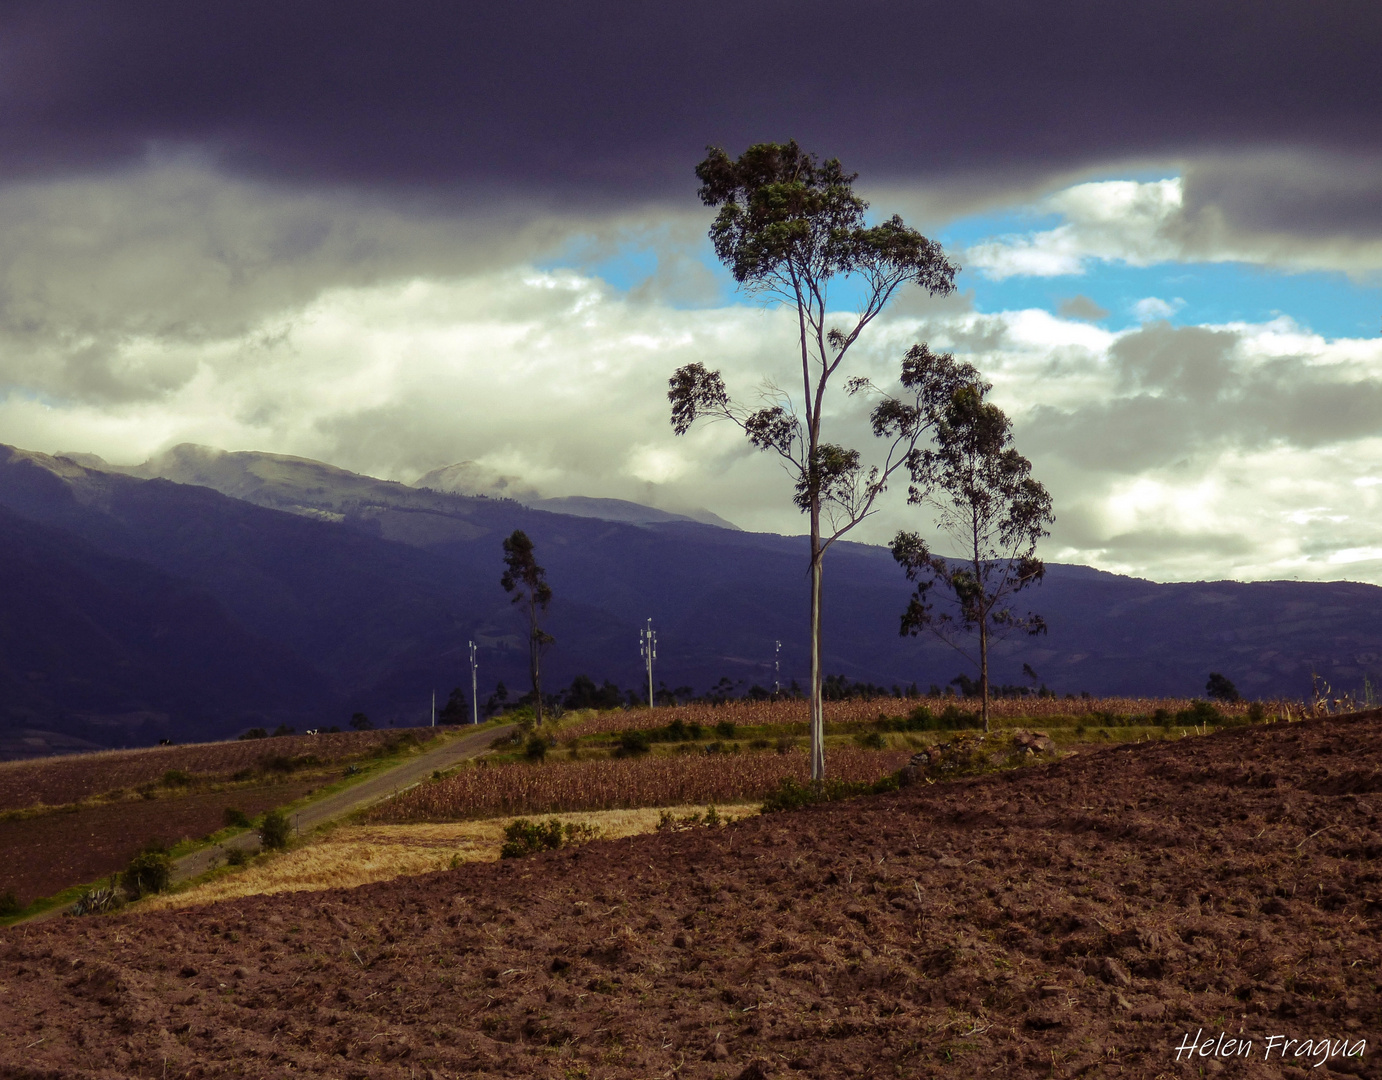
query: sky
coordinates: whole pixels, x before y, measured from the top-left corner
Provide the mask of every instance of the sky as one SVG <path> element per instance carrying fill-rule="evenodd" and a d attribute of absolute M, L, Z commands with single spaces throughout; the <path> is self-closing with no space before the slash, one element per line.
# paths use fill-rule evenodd
<path fill-rule="evenodd" d="M 720 370 L 740 400 L 793 381 L 793 314 L 740 293 L 712 255 L 693 171 L 707 149 L 789 139 L 854 171 L 875 219 L 896 213 L 938 241 L 961 268 L 954 296 L 901 295 L 860 342 L 852 371 L 889 386 L 909 345 L 922 340 L 980 368 L 1056 507 L 1044 557 L 1162 580 L 1302 578 L 1382 581 L 1382 79 L 1382 8 L 1369 1 L 1094 3 L 601 3 L 74 3 L 0 3 L 0 443 L 135 463 L 181 442 L 299 455 L 403 482 L 450 462 L 473 461 L 542 494 L 622 497 L 673 510 L 704 507 L 750 530 L 803 532 L 784 472 L 724 424 L 672 433 L 665 392 L 672 371 L 694 360 Z M 929 522 L 898 487 L 852 537 L 876 543 Z M 861 402 L 840 396 L 827 408 L 827 436 L 873 453 Z"/>

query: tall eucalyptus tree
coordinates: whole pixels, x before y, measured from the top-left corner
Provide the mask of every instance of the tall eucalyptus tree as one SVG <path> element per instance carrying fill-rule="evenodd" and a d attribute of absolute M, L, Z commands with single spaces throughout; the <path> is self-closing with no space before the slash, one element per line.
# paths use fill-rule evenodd
<path fill-rule="evenodd" d="M 946 259 L 940 246 L 894 216 L 874 226 L 865 221 L 866 202 L 853 191 L 857 174 L 846 173 L 837 159 L 820 162 L 793 142 L 752 145 L 736 160 L 714 147 L 696 169 L 702 203 L 719 210 L 709 232 L 717 255 L 745 291 L 770 303 L 781 303 L 795 310 L 797 329 L 795 348 L 801 371 L 801 399 L 772 388 L 772 403 L 753 410 L 734 405 L 719 373 L 698 362 L 679 368 L 670 381 L 671 422 L 681 435 L 700 417 L 727 419 L 739 426 L 757 449 L 778 453 L 795 483 L 794 503 L 809 517 L 811 777 L 824 779 L 821 609 L 823 556 L 832 544 L 874 512 L 890 477 L 919 453 L 918 445 L 957 386 L 978 378 L 972 368 L 918 344 L 907 353 L 902 365 L 902 394 L 887 394 L 864 378 L 844 379 L 840 369 L 860 336 L 904 286 L 916 285 L 935 297 L 953 292 L 957 268 Z M 887 445 L 880 461 L 867 467 L 860 452 L 827 439 L 822 428 L 833 380 L 839 376 L 846 394 L 871 393 L 880 398 L 871 413 L 874 434 Z M 831 285 L 848 283 L 861 302 L 847 317 L 829 306 Z"/>

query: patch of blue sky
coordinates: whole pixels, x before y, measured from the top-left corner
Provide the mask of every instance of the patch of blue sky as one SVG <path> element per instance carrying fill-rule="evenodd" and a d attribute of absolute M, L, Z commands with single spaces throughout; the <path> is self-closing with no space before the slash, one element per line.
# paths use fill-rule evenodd
<path fill-rule="evenodd" d="M 690 257 L 710 271 L 718 287 L 715 298 L 688 299 L 671 295 L 663 301 L 675 308 L 690 309 L 725 305 L 747 300 L 738 289 L 731 274 L 718 262 L 708 236 L 692 246 L 669 250 L 666 236 L 656 233 L 627 236 L 611 248 L 586 237 L 574 237 L 560 252 L 536 265 L 541 270 L 570 269 L 599 279 L 617 291 L 626 293 L 645 283 L 655 276 L 663 259 L 675 256 Z"/>
<path fill-rule="evenodd" d="M 1342 274 L 1321 272 L 1287 273 L 1241 263 L 1164 263 L 1141 267 L 1098 260 L 1087 260 L 1084 274 L 1049 277 L 1014 276 L 1000 281 L 989 280 L 979 273 L 960 272 L 960 287 L 973 290 L 975 309 L 988 312 L 1039 308 L 1055 313 L 1061 302 L 1081 293 L 1109 312 L 1101 324 L 1116 330 L 1138 324 L 1137 303 L 1153 296 L 1170 306 L 1169 321 L 1178 325 L 1221 324 L 1234 322 L 1263 323 L 1285 315 L 1303 328 L 1331 339 L 1376 337 L 1382 324 L 1382 286 L 1360 284 Z"/>
<path fill-rule="evenodd" d="M 1015 210 L 1004 213 L 980 215 L 958 219 L 945 226 L 934 238 L 940 242 L 947 252 L 954 252 L 977 243 L 1004 237 L 1019 237 L 1053 229 L 1065 222 L 1064 215 L 1043 212 Z"/>
<path fill-rule="evenodd" d="M 1326 338 L 1370 338 L 1382 331 L 1382 284 L 1361 284 L 1340 273 L 1318 272 L 1291 273 L 1240 263 L 1171 262 L 1142 266 L 1090 258 L 1084 262 L 1084 273 L 1050 277 L 1014 276 L 998 281 L 963 269 L 957 282 L 960 290 L 972 290 L 976 309 L 987 313 L 1037 308 L 1056 313 L 1061 302 L 1081 293 L 1109 312 L 1101 324 L 1116 330 L 1136 325 L 1141 317 L 1134 305 L 1152 296 L 1170 305 L 1169 321 L 1176 325 L 1221 324 L 1233 322 L 1263 323 L 1282 316 Z M 693 246 L 668 251 L 666 235 L 653 232 L 626 238 L 613 247 L 578 237 L 538 268 L 568 268 L 597 277 L 619 292 L 634 290 L 657 273 L 661 260 L 672 255 L 693 258 L 709 271 L 717 285 L 715 297 L 683 298 L 668 295 L 663 302 L 685 309 L 759 302 L 739 289 L 715 256 L 708 238 L 703 236 Z M 946 227 L 937 237 L 950 253 L 995 237 L 1029 234 L 1060 225 L 1060 215 L 1016 211 L 963 218 Z M 832 292 L 832 308 L 851 310 L 863 294 L 859 285 L 840 282 Z"/>

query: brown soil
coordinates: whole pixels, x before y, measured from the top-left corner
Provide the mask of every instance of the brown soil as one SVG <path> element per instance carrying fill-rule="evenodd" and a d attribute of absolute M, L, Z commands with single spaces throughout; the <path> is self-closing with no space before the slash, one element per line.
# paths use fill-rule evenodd
<path fill-rule="evenodd" d="M 269 785 L 156 799 L 114 802 L 8 821 L 0 820 L 0 892 L 12 890 L 23 905 L 71 886 L 93 881 L 123 868 L 150 840 L 157 840 L 172 845 L 182 839 L 201 838 L 223 827 L 224 808 L 233 806 L 251 816 L 292 801 L 323 780 L 301 777 Z"/>
<path fill-rule="evenodd" d="M 62 805 L 120 789 L 130 789 L 159 781 L 168 770 L 178 770 L 197 778 L 228 777 L 242 770 L 258 770 L 273 758 L 299 758 L 309 754 L 325 764 L 368 755 L 404 733 L 426 740 L 432 731 L 424 728 L 294 736 L 102 752 L 26 761 L 0 762 L 0 810 L 25 808 L 37 805 Z"/>
<path fill-rule="evenodd" d="M 16 1077 L 213 1076 L 413 1077 L 418 1076 L 763 1078 L 873 1076 L 1190 1076 L 1220 1071 L 1218 1059 L 1174 1060 L 1185 1033 L 1240 1033 L 1254 1040 L 1254 1057 L 1228 1061 L 1227 1075 L 1380 1077 L 1375 1041 L 1382 1032 L 1382 873 L 1382 717 L 1373 714 L 1102 750 L 1046 765 L 744 821 L 725 829 L 656 834 L 335 892 L 249 898 L 198 910 L 55 922 L 0 935 L 0 1075 Z M 1265 1036 L 1368 1039 L 1366 1056 L 1315 1070 L 1261 1059 Z"/>

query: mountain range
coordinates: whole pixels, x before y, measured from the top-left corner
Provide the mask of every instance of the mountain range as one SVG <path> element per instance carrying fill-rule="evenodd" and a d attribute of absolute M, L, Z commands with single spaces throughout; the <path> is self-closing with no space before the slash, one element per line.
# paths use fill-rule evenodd
<path fill-rule="evenodd" d="M 419 724 L 455 685 L 469 692 L 468 641 L 478 645 L 482 700 L 502 681 L 513 691 L 527 689 L 522 627 L 501 586 L 501 539 L 520 527 L 531 537 L 554 592 L 547 628 L 556 640 L 545 660 L 546 689 L 564 687 L 578 673 L 632 687 L 643 685 L 637 630 L 651 617 L 660 639 L 656 681 L 701 692 L 723 678 L 741 690 L 772 684 L 779 655 L 781 684 L 807 680 L 805 539 L 752 533 L 618 500 L 496 498 L 383 481 L 298 457 L 182 446 L 136 468 L 117 468 L 89 455 L 52 456 L 0 446 L 0 754 L 39 731 L 103 746 L 221 736 L 255 726 L 340 724 L 361 710 L 378 723 Z M 1049 635 L 997 644 L 993 680 L 1022 683 L 1025 662 L 1055 691 L 1150 696 L 1202 694 L 1208 671 L 1222 671 L 1248 696 L 1305 696 L 1316 671 L 1338 689 L 1357 690 L 1382 664 L 1382 588 L 1350 582 L 1159 583 L 1056 563 L 1040 587 L 1022 596 L 1047 619 Z M 973 671 L 965 658 L 937 640 L 898 636 L 909 588 L 885 547 L 841 542 L 827 556 L 825 670 L 859 681 L 927 687 Z"/>

